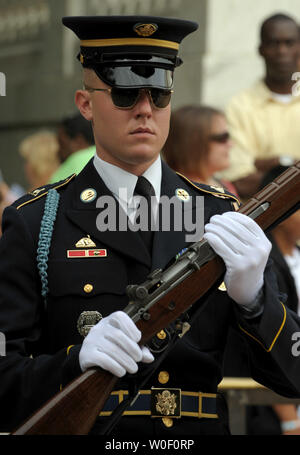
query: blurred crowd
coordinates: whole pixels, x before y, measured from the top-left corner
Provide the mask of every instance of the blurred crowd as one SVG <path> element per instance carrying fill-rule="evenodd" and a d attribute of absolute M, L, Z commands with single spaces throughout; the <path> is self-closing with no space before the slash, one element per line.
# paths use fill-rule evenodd
<path fill-rule="evenodd" d="M 163 158 L 170 167 L 191 180 L 207 186 L 207 190 L 212 187 L 235 194 L 244 202 L 250 198 L 283 171 L 300 159 L 300 130 L 298 126 L 300 115 L 300 94 L 295 93 L 295 81 L 291 76 L 300 70 L 300 28 L 292 17 L 277 13 L 263 21 L 260 30 L 260 42 L 258 51 L 264 62 L 265 74 L 261 80 L 254 81 L 252 86 L 235 95 L 223 111 L 213 107 L 196 104 L 186 105 L 172 111 L 169 137 L 162 152 Z M 27 187 L 22 191 L 27 192 L 61 180 L 74 173 L 79 173 L 96 152 L 91 124 L 79 114 L 62 120 L 56 131 L 40 131 L 24 139 L 19 146 L 19 152 L 23 160 Z M 299 314 L 300 288 L 300 215 L 299 210 L 276 228 L 270 237 L 273 245 L 272 255 L 282 292 L 287 295 L 287 304 Z M 249 415 L 249 432 L 264 434 L 300 434 L 300 422 L 296 405 L 276 405 L 271 408 L 254 408 Z M 4 208 L 20 196 L 22 192 L 21 187 L 9 187 L 0 175 L 0 218 Z M 225 373 L 231 376 L 247 376 L 247 358 L 244 362 L 245 370 L 237 369 L 233 361 L 237 355 L 235 345 L 241 345 L 234 337 L 229 345 Z M 284 426 L 285 421 L 296 421 L 296 428 L 291 430 Z"/>
<path fill-rule="evenodd" d="M 27 192 L 31 192 L 48 184 L 60 181 L 75 173 L 79 173 L 95 153 L 95 147 L 92 126 L 81 114 L 77 113 L 75 115 L 64 118 L 59 125 L 56 132 L 48 130 L 42 130 L 26 137 L 19 145 L 18 153 L 22 156 L 24 176 L 28 187 L 24 188 L 17 184 L 8 186 L 1 173 L 0 176 L 0 222 L 2 216 L 3 210 L 17 199 Z"/>

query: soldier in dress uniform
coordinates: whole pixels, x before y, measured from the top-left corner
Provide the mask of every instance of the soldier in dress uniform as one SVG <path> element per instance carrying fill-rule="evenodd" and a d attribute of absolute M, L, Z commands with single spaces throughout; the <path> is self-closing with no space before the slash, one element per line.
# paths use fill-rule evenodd
<path fill-rule="evenodd" d="M 67 17 L 62 20 L 80 39 L 79 60 L 83 66 L 84 88 L 76 92 L 76 103 L 81 113 L 93 126 L 97 153 L 78 176 L 73 175 L 61 182 L 35 190 L 6 209 L 3 218 L 3 235 L 0 242 L 0 330 L 6 336 L 6 356 L 0 358 L 0 388 L 1 430 L 11 431 L 59 390 L 92 365 L 109 371 L 120 379 L 91 432 L 101 434 L 111 413 L 129 389 L 142 387 L 137 398 L 112 430 L 112 435 L 160 435 L 171 436 L 227 433 L 226 406 L 218 394 L 218 385 L 222 378 L 222 358 L 229 325 L 236 327 L 247 341 L 254 377 L 279 393 L 299 396 L 299 376 L 291 350 L 291 334 L 299 329 L 299 319 L 279 301 L 276 282 L 268 260 L 271 245 L 262 231 L 253 220 L 234 211 L 237 201 L 236 197 L 222 190 L 194 183 L 172 171 L 159 157 L 168 133 L 174 69 L 181 63 L 178 53 L 179 42 L 198 27 L 194 22 L 158 17 Z M 114 200 L 119 213 L 136 222 L 138 209 L 135 203 L 150 195 L 155 198 L 176 196 L 184 213 L 187 201 L 195 214 L 199 196 L 204 198 L 205 237 L 226 264 L 225 284 L 227 289 L 213 292 L 199 314 L 194 307 L 185 314 L 185 320 L 190 322 L 190 330 L 169 349 L 173 331 L 171 325 L 152 339 L 148 346 L 138 346 L 141 334 L 133 322 L 123 310 L 127 304 L 126 286 L 143 282 L 151 271 L 165 267 L 188 245 L 186 229 L 176 230 L 173 223 L 168 232 L 160 229 L 147 236 L 129 229 L 102 229 L 105 219 L 100 201 L 107 196 Z"/>

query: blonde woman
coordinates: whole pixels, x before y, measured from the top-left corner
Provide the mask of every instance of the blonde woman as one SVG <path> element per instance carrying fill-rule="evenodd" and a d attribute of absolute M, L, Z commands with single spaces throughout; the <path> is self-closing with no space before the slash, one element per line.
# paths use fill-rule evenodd
<path fill-rule="evenodd" d="M 56 134 L 49 131 L 41 131 L 25 138 L 21 143 L 19 147 L 19 152 L 24 160 L 24 171 L 29 187 L 29 191 L 42 186 L 48 183 L 51 176 L 61 163 L 58 154 L 59 148 Z"/>

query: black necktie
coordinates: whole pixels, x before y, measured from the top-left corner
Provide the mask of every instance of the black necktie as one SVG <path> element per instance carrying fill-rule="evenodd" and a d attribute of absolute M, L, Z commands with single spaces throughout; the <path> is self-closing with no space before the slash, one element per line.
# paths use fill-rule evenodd
<path fill-rule="evenodd" d="M 147 200 L 147 208 L 148 230 L 142 230 L 138 231 L 140 234 L 150 254 L 152 254 L 152 247 L 153 233 L 151 230 L 151 218 L 152 214 L 151 207 L 151 196 L 155 196 L 155 192 L 153 187 L 151 183 L 144 177 L 140 176 L 137 181 L 136 188 L 135 186 L 134 194 L 142 196 Z M 135 220 L 137 222 L 139 218 L 139 213 Z M 143 212 L 141 215 L 143 216 Z M 142 224 L 144 223 L 139 223 Z"/>

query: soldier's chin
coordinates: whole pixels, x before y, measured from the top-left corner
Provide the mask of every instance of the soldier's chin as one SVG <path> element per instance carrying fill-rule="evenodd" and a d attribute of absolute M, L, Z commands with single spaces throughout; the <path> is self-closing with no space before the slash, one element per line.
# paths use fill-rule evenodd
<path fill-rule="evenodd" d="M 145 163 L 150 163 L 154 161 L 158 156 L 160 152 L 159 151 L 147 150 L 141 150 L 136 153 L 135 153 L 128 157 L 128 164 L 137 164 L 137 165 Z"/>

